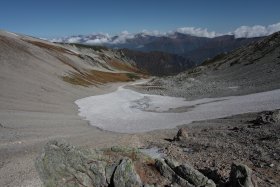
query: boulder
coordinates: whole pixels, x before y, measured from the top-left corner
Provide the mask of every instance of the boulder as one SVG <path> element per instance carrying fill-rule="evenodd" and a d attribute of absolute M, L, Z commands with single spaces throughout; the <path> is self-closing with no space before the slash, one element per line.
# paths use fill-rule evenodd
<path fill-rule="evenodd" d="M 139 187 L 143 185 L 139 176 L 134 169 L 134 167 L 131 159 L 127 158 L 123 158 L 120 163 L 117 167 L 113 175 L 113 183 L 115 187 Z"/>
<path fill-rule="evenodd" d="M 206 177 L 202 173 L 195 169 L 191 166 L 187 164 L 182 164 L 184 165 L 177 166 L 175 169 L 176 173 L 183 178 L 192 184 L 196 186 L 213 187 L 215 187 L 216 186 L 214 182 Z"/>
<path fill-rule="evenodd" d="M 209 179 L 197 170 L 187 164 L 180 165 L 179 163 L 169 158 L 167 158 L 163 161 L 159 160 L 156 160 L 156 167 L 160 172 L 162 175 L 166 177 L 171 181 L 180 185 L 181 186 L 197 186 L 210 187 L 214 187 L 216 186 L 214 182 L 213 181 Z"/>
<path fill-rule="evenodd" d="M 45 186 L 54 186 L 58 187 L 63 186 L 85 186 L 89 187 L 94 186 L 98 186 L 102 187 L 108 185 L 106 181 L 105 170 L 105 165 L 106 163 L 98 159 L 100 153 L 92 151 L 81 150 L 62 141 L 49 141 L 44 148 L 43 152 L 36 161 L 36 167 L 40 177 L 43 182 Z"/>
<path fill-rule="evenodd" d="M 184 139 L 187 138 L 188 138 L 188 132 L 186 128 L 182 128 L 180 129 L 179 129 L 175 137 L 174 138 L 175 141 L 179 141 Z"/>
<path fill-rule="evenodd" d="M 253 179 L 252 174 L 252 170 L 247 166 L 242 164 L 234 163 L 233 163 L 231 167 L 230 177 L 229 186 L 234 187 L 257 187 L 257 183 L 256 180 Z"/>
<path fill-rule="evenodd" d="M 167 165 L 165 161 L 158 159 L 156 159 L 155 165 L 159 172 L 170 181 L 172 182 L 170 183 L 175 183 L 181 186 L 188 187 L 195 187 L 192 185 L 187 181 L 182 178 L 177 174 L 176 173 L 172 168 Z"/>
<path fill-rule="evenodd" d="M 161 183 L 166 179 L 155 169 L 152 169 L 149 165 L 154 164 L 154 160 L 150 157 L 140 152 L 138 149 L 126 147 L 116 147 L 101 149 L 86 149 L 73 146 L 63 141 L 50 141 L 45 145 L 41 154 L 36 160 L 35 164 L 40 177 L 44 185 L 50 187 L 74 186 L 89 187 L 104 187 L 113 186 L 118 187 L 135 186 L 133 187 L 143 186 L 144 183 L 140 180 L 142 176 L 146 185 L 158 184 L 164 186 L 166 182 Z M 157 176 L 156 181 L 153 176 Z M 135 169 L 137 164 L 138 170 Z"/>

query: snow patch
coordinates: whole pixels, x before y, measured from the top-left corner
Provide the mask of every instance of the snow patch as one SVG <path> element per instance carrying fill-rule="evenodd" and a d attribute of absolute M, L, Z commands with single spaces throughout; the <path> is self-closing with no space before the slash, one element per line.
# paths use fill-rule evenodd
<path fill-rule="evenodd" d="M 265 92 L 241 96 L 236 96 L 216 98 L 207 98 L 191 101 L 187 101 L 183 98 L 172 97 L 155 95 L 143 94 L 127 89 L 122 86 L 116 91 L 108 94 L 93 96 L 77 100 L 75 102 L 79 107 L 79 115 L 90 122 L 90 124 L 105 130 L 117 132 L 128 133 L 146 132 L 158 129 L 164 129 L 173 128 L 179 125 L 188 124 L 194 121 L 213 119 L 225 117 L 233 115 L 251 112 L 258 112 L 266 110 L 271 110 L 280 108 L 280 89 L 272 91 Z M 184 107 L 188 109 L 186 112 L 175 112 L 169 109 L 179 108 Z"/>

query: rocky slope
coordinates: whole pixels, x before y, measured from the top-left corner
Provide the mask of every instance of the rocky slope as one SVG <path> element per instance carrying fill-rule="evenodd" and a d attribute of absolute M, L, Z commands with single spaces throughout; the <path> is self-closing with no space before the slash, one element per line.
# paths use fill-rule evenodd
<path fill-rule="evenodd" d="M 91 150 L 78 148 L 70 145 L 64 142 L 51 141 L 45 146 L 43 151 L 36 162 L 36 166 L 43 181 L 45 186 L 81 186 L 92 187 L 96 186 L 101 187 L 109 186 L 122 187 L 146 187 L 159 186 L 157 187 L 170 186 L 195 187 L 195 186 L 216 187 L 214 181 L 208 178 L 200 172 L 187 163 L 181 164 L 169 158 L 154 158 L 142 153 L 139 149 L 115 147 L 104 149 L 97 149 Z M 233 163 L 229 180 L 227 186 L 237 187 L 241 186 L 252 187 L 257 186 L 256 182 L 252 177 L 252 170 L 245 165 Z"/>
<path fill-rule="evenodd" d="M 280 114 L 278 109 L 274 111 L 268 111 L 257 113 L 249 113 L 225 118 L 203 121 L 197 121 L 187 125 L 182 125 L 177 133 L 173 131 L 174 135 L 166 135 L 163 141 L 156 137 L 157 133 L 150 133 L 147 143 L 150 147 L 157 147 L 163 155 L 170 157 L 179 162 L 187 162 L 206 176 L 211 179 L 219 186 L 227 186 L 226 182 L 230 180 L 230 173 L 232 166 L 232 162 L 245 164 L 252 169 L 255 180 L 259 186 L 266 187 L 273 186 L 279 186 L 280 182 L 279 174 L 280 170 L 279 159 L 280 152 L 279 147 L 279 142 L 280 138 L 278 134 L 280 121 Z M 159 132 L 163 133 L 164 131 Z"/>
<path fill-rule="evenodd" d="M 142 143 L 133 146 L 133 148 L 116 146 L 114 147 L 98 149 L 82 148 L 73 146 L 63 141 L 51 141 L 47 143 L 42 151 L 36 159 L 36 167 L 41 179 L 46 186 L 113 186 L 117 187 L 126 186 L 199 186 L 244 187 L 253 187 L 260 186 L 264 187 L 279 186 L 280 181 L 279 174 L 279 157 L 280 153 L 279 146 L 279 138 L 280 110 L 251 113 L 224 118 L 205 121 L 198 121 L 191 124 L 181 126 L 179 130 L 163 130 L 134 135 L 131 141 L 137 137 Z"/>
<path fill-rule="evenodd" d="M 185 97 L 188 99 L 225 96 L 246 94 L 276 89 L 280 89 L 280 76 L 279 72 L 280 68 L 280 34 L 279 32 L 267 37 L 262 40 L 244 47 L 242 47 L 228 54 L 219 55 L 209 60 L 205 61 L 202 65 L 177 75 L 163 78 L 157 78 L 151 81 L 146 85 L 141 88 L 137 88 L 137 90 L 147 93 Z"/>
<path fill-rule="evenodd" d="M 173 75 L 181 72 L 191 68 L 195 66 L 195 63 L 181 56 L 173 54 L 162 52 L 157 51 L 151 52 L 142 52 L 134 50 L 124 49 L 120 50 L 123 54 L 125 54 L 123 55 L 131 59 L 135 62 L 137 68 L 148 73 L 148 74 L 156 76 L 160 76 Z"/>

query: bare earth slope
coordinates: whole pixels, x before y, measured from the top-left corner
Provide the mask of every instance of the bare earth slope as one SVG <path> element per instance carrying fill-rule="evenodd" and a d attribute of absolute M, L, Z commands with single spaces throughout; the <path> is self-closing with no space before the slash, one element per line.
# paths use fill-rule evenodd
<path fill-rule="evenodd" d="M 112 145 L 120 143 L 122 137 L 119 137 L 115 134 L 101 131 L 95 128 L 91 127 L 77 115 L 78 111 L 74 101 L 87 96 L 106 93 L 115 89 L 118 84 L 103 84 L 115 81 L 120 82 L 133 80 L 138 77 L 137 70 L 129 60 L 122 59 L 120 55 L 111 50 L 101 49 L 97 50 L 73 46 L 64 46 L 25 36 L 19 36 L 15 34 L 2 31 L 0 33 L 0 186 L 39 186 L 40 184 L 34 165 L 34 159 L 46 141 L 56 138 L 63 138 L 80 145 L 101 146 Z"/>
<path fill-rule="evenodd" d="M 205 129 L 190 129 L 189 136 L 191 140 L 175 142 L 171 140 L 177 130 L 160 130 L 148 133 L 135 135 L 113 133 L 101 130 L 90 126 L 77 115 L 78 110 L 74 103 L 77 99 L 89 96 L 106 93 L 115 90 L 120 83 L 112 85 L 107 83 L 133 80 L 139 77 L 139 71 L 134 67 L 132 62 L 112 50 L 102 49 L 95 49 L 79 46 L 54 44 L 33 38 L 0 31 L 0 38 L 0 160 L 0 186 L 41 186 L 40 180 L 34 166 L 34 161 L 44 144 L 50 139 L 65 139 L 72 144 L 95 148 L 112 146 L 117 145 L 139 147 L 150 145 L 165 149 L 167 155 L 174 153 L 174 158 L 185 159 L 181 151 L 192 151 L 189 146 L 207 151 L 197 151 L 189 161 L 198 168 L 203 167 L 201 162 L 210 156 L 209 164 L 214 158 L 220 159 L 219 155 L 208 156 L 209 153 L 223 152 L 225 140 L 220 137 L 220 130 L 227 131 L 234 136 L 233 141 L 239 140 L 239 134 L 246 137 L 250 131 L 257 135 L 265 131 L 255 131 L 243 123 L 246 134 L 236 133 L 240 127 L 234 122 L 224 129 L 215 128 L 217 133 L 210 129 L 214 133 L 203 133 Z M 204 65 L 176 76 L 157 79 L 153 80 L 143 87 L 134 88 L 144 92 L 176 96 L 182 96 L 188 99 L 234 95 L 240 95 L 271 90 L 279 88 L 280 49 L 279 44 L 280 34 L 276 33 L 260 42 L 237 50 L 225 56 L 221 56 L 212 61 L 205 62 Z M 243 154 L 239 158 L 236 154 L 243 150 L 244 142 L 238 142 L 242 144 L 235 149 L 230 148 L 228 154 L 234 150 L 238 161 L 242 161 Z M 230 163 L 218 163 L 218 170 L 222 171 L 223 166 L 228 167 Z M 277 132 L 278 124 L 266 129 Z M 272 176 L 275 181 L 279 183 L 277 170 Z M 265 150 L 265 153 L 274 153 L 274 145 L 271 150 Z M 219 120 L 213 120 L 213 127 L 218 124 Z M 226 146 L 237 145 L 231 142 L 226 142 Z M 208 143 L 212 138 L 219 140 L 215 145 L 215 141 Z M 262 139 L 256 143 L 263 147 Z M 224 156 L 232 161 L 233 157 L 229 157 L 226 153 Z M 278 169 L 280 165 L 272 160 L 275 165 Z M 236 128 L 231 128 L 232 124 L 236 124 Z M 202 137 L 198 142 L 195 137 Z M 201 160 L 194 160 L 201 155 Z M 259 160 L 251 162 L 258 164 Z M 208 131 L 209 124 L 205 124 Z M 258 153 L 254 158 L 258 159 Z M 265 164 L 271 164 L 270 160 Z M 196 142 L 199 146 L 195 147 Z"/>
<path fill-rule="evenodd" d="M 185 97 L 189 100 L 208 97 L 215 97 L 237 95 L 241 95 L 259 92 L 272 90 L 280 88 L 280 76 L 279 72 L 280 68 L 280 33 L 278 32 L 262 40 L 247 46 L 238 49 L 228 54 L 218 56 L 210 60 L 205 62 L 200 66 L 174 76 L 154 79 L 142 87 L 134 88 L 139 91 L 147 93 Z"/>

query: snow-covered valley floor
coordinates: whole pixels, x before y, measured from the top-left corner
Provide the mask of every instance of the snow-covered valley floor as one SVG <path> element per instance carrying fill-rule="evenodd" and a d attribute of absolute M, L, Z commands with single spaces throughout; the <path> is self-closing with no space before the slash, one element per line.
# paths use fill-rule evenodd
<path fill-rule="evenodd" d="M 144 94 L 139 93 L 121 86 L 114 92 L 108 94 L 93 96 L 77 100 L 75 102 L 79 107 L 79 115 L 90 122 L 91 125 L 101 128 L 101 129 L 116 132 L 129 133 L 144 132 L 159 129 L 164 129 L 173 128 L 179 125 L 188 124 L 194 121 L 213 119 L 250 112 L 257 112 L 267 110 L 271 110 L 280 108 L 280 89 L 271 91 L 241 96 L 237 96 L 214 98 L 207 98 L 191 101 L 187 101 L 183 98 L 154 95 Z"/>

